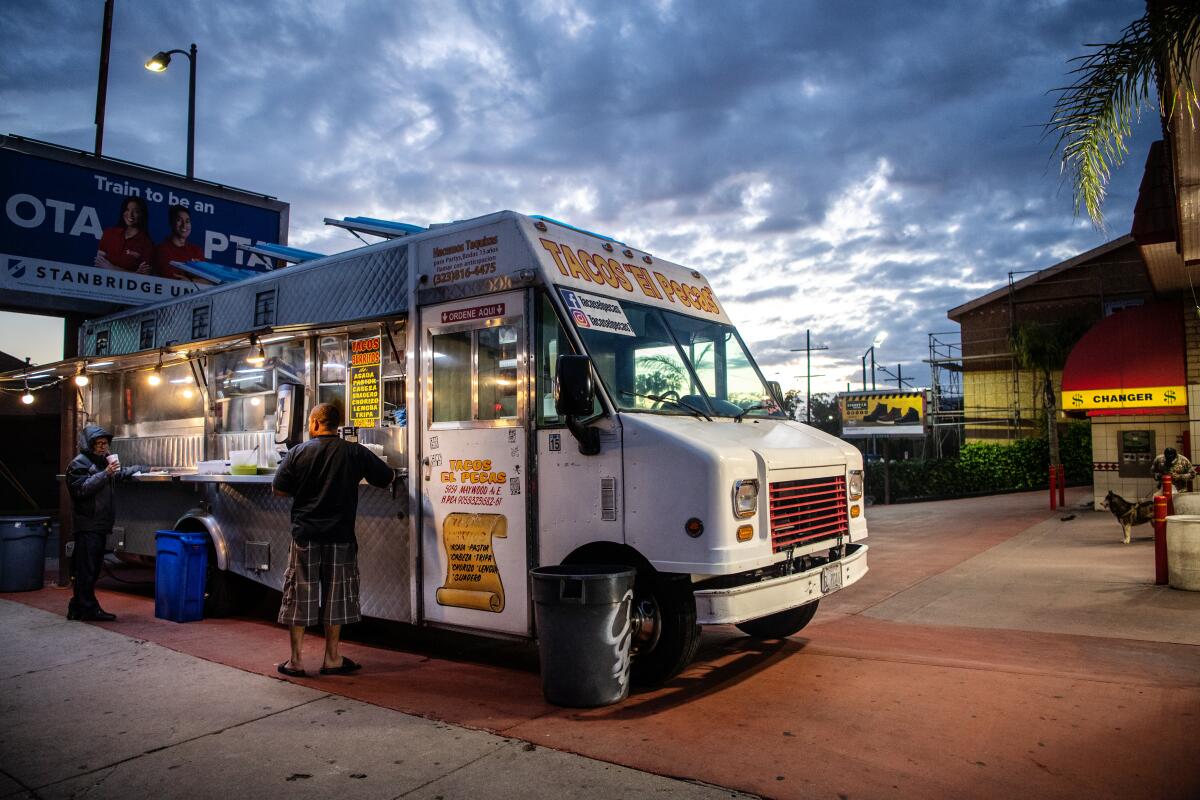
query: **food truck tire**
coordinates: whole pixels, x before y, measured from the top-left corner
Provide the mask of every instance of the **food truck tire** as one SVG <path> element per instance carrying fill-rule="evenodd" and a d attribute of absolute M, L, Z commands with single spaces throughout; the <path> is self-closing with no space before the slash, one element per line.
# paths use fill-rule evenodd
<path fill-rule="evenodd" d="M 635 647 L 631 665 L 631 681 L 636 685 L 650 688 L 660 686 L 681 672 L 694 659 L 700 637 L 695 601 L 689 576 L 683 575 L 665 575 L 652 570 L 639 570 L 635 583 L 634 608 L 651 620 L 649 624 L 656 627 L 651 641 Z"/>
<path fill-rule="evenodd" d="M 794 634 L 805 627 L 812 619 L 815 614 L 820 600 L 814 601 L 799 607 L 779 612 L 757 619 L 736 624 L 737 628 L 751 637 L 762 639 L 778 639 L 785 638 Z"/>

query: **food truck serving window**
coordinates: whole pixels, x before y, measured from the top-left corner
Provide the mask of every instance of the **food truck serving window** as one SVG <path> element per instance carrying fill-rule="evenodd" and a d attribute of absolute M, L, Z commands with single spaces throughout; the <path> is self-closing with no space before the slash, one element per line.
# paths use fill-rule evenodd
<path fill-rule="evenodd" d="M 518 367 L 520 355 L 520 330 L 515 324 L 494 324 L 484 327 L 454 331 L 432 335 L 432 422 L 437 423 L 470 423 L 474 422 L 517 424 L 520 418 L 520 388 Z"/>

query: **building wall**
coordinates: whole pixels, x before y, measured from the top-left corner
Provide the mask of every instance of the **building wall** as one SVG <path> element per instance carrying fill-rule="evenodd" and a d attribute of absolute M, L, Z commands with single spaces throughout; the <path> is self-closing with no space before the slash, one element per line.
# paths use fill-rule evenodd
<path fill-rule="evenodd" d="M 966 441 L 1008 441 L 1041 432 L 1033 430 L 1043 403 L 1032 373 L 1019 371 L 1019 392 L 1013 393 L 1013 357 L 1009 341 L 1010 333 L 1024 322 L 1051 323 L 1074 318 L 1091 325 L 1103 318 L 1106 306 L 1114 302 L 1152 301 L 1153 293 L 1139 249 L 1132 241 L 1065 269 L 1048 268 L 1038 280 L 1020 282 L 1010 291 L 998 293 L 993 300 L 951 317 L 960 324 L 963 361 L 963 387 L 965 418 L 976 416 L 1029 419 L 1029 423 L 1017 429 L 1011 424 L 967 425 Z M 1061 410 L 1061 373 L 1055 373 L 1055 385 Z M 1198 357 L 1196 381 L 1200 384 L 1200 361 Z"/>
<path fill-rule="evenodd" d="M 1118 472 L 1119 462 L 1119 439 L 1121 431 L 1136 430 L 1150 430 L 1154 432 L 1156 454 L 1168 446 L 1185 453 L 1185 432 L 1196 423 L 1184 415 L 1162 415 L 1158 416 L 1091 416 L 1093 458 L 1094 508 L 1099 510 L 1107 492 L 1111 490 L 1129 501 L 1149 499 L 1155 492 L 1155 482 L 1147 466 L 1144 477 L 1121 477 Z M 1197 402 L 1189 395 L 1189 405 Z"/>
<path fill-rule="evenodd" d="M 1044 407 L 1040 375 L 1031 370 L 968 370 L 963 376 L 964 414 L 966 421 L 966 442 L 1003 442 L 1040 434 L 1043 429 L 1039 419 Z M 1052 373 L 1056 399 L 1056 407 L 1061 413 L 1061 370 Z M 1014 392 L 1014 378 L 1017 385 Z"/>

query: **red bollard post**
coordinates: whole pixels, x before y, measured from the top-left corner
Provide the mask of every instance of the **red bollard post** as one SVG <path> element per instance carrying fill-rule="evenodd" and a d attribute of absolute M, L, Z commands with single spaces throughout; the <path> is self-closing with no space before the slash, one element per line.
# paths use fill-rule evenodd
<path fill-rule="evenodd" d="M 1056 481 L 1057 472 L 1054 465 L 1050 465 L 1049 470 L 1049 485 L 1050 507 L 1052 511 L 1057 508 Z"/>
<path fill-rule="evenodd" d="M 1062 463 L 1057 466 L 1058 490 L 1058 502 L 1060 507 L 1065 508 L 1065 486 L 1066 482 L 1065 475 L 1065 467 Z"/>
<path fill-rule="evenodd" d="M 1168 574 L 1166 540 L 1167 498 L 1161 494 L 1155 496 L 1154 501 L 1155 560 L 1155 585 L 1165 585 L 1168 581 Z"/>
<path fill-rule="evenodd" d="M 1167 515 L 1174 515 L 1173 500 L 1173 477 L 1169 474 L 1164 474 L 1162 480 L 1162 495 L 1166 498 Z"/>

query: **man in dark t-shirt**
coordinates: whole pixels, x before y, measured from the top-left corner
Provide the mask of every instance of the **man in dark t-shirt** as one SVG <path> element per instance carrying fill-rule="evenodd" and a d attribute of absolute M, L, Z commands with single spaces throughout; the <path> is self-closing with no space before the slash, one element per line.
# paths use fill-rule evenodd
<path fill-rule="evenodd" d="M 392 470 L 364 446 L 339 439 L 336 432 L 341 422 L 340 409 L 329 403 L 313 407 L 308 420 L 310 439 L 288 452 L 272 481 L 276 495 L 293 497 L 291 516 L 293 541 L 290 550 L 278 623 L 290 626 L 291 658 L 276 667 L 281 674 L 303 678 L 302 647 L 305 627 L 322 622 L 327 637 L 321 675 L 349 674 L 361 666 L 338 652 L 342 625 L 361 620 L 356 540 L 354 530 L 360 480 L 384 489 L 393 480 Z"/>

